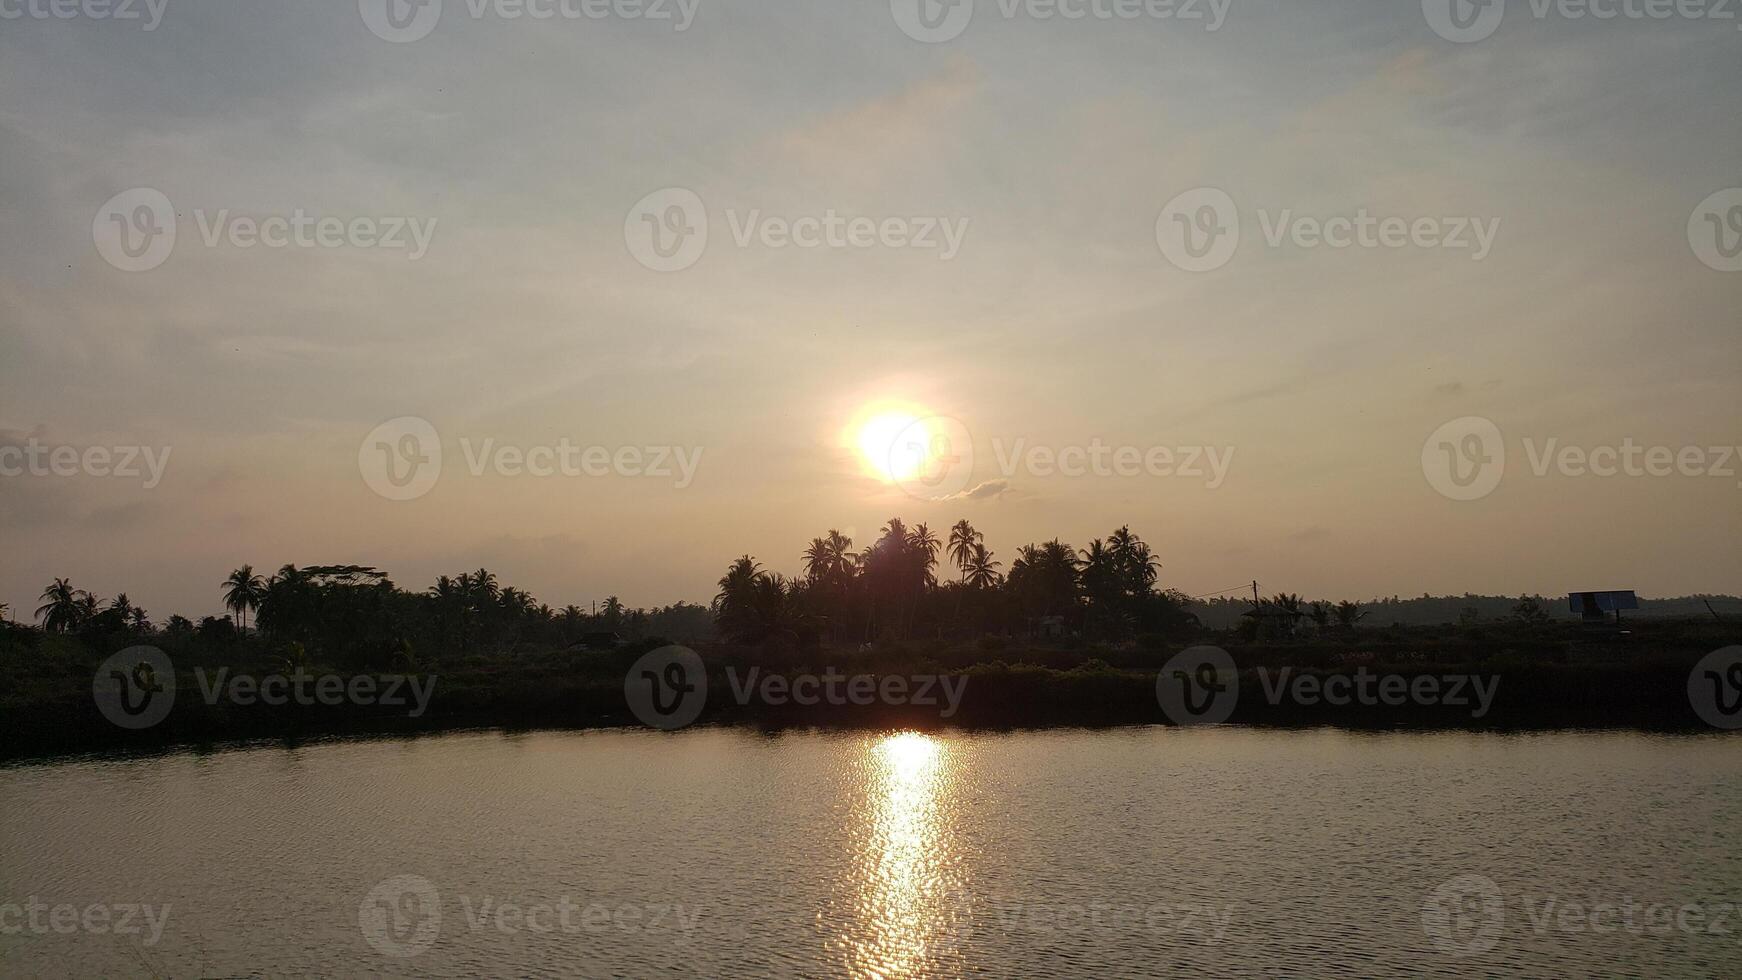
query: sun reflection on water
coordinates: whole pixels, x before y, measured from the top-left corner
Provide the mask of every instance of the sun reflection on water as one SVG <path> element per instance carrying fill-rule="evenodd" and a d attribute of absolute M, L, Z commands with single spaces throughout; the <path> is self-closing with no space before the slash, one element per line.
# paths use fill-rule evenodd
<path fill-rule="evenodd" d="M 906 732 L 885 737 L 870 746 L 865 837 L 856 875 L 858 920 L 848 950 L 852 975 L 869 978 L 907 977 L 933 972 L 940 960 L 954 954 L 954 943 L 959 935 L 959 883 L 946 794 L 953 771 L 946 744 L 922 733 Z"/>

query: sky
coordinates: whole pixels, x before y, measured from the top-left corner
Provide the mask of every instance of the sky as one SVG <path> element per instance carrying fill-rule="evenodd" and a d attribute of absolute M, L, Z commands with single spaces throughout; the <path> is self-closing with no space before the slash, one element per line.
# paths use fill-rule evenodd
<path fill-rule="evenodd" d="M 1633 588 L 1648 596 L 1742 591 L 1742 276 L 1734 252 L 1742 236 L 1742 21 L 1722 17 L 1598 18 L 1512 0 L 1500 21 L 1449 29 L 1436 3 L 1065 3 L 1083 18 L 1048 17 L 1042 0 L 827 2 L 716 0 L 587 6 L 466 0 L 386 11 L 386 1 L 134 0 L 117 20 L 104 0 L 0 0 L 0 599 L 26 620 L 52 577 L 168 615 L 217 613 L 220 581 L 237 565 L 375 564 L 408 589 L 481 565 L 556 607 L 618 595 L 631 606 L 705 600 L 737 554 L 792 573 L 808 540 L 836 527 L 866 545 L 885 521 L 976 524 L 1005 568 L 1019 545 L 1057 537 L 1078 547 L 1126 523 L 1159 554 L 1162 585 L 1196 595 L 1243 584 L 1328 598 Z"/>

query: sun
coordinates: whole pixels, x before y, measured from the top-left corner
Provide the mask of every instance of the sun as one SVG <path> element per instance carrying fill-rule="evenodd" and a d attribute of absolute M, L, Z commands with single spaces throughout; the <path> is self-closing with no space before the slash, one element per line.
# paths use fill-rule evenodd
<path fill-rule="evenodd" d="M 881 405 L 868 408 L 860 413 L 860 421 L 850 428 L 850 439 L 868 473 L 887 483 L 910 481 L 920 476 L 933 464 L 938 444 L 937 422 L 930 413 L 917 407 Z"/>

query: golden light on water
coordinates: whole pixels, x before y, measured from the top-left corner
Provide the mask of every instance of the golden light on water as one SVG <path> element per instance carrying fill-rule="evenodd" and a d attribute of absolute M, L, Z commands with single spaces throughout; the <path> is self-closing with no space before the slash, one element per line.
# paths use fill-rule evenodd
<path fill-rule="evenodd" d="M 932 974 L 940 960 L 953 952 L 962 909 L 949 807 L 952 766 L 945 743 L 924 734 L 908 732 L 892 735 L 873 743 L 869 751 L 865 846 L 856 869 L 857 900 L 855 937 L 848 950 L 852 975 L 869 978 L 892 978 Z"/>

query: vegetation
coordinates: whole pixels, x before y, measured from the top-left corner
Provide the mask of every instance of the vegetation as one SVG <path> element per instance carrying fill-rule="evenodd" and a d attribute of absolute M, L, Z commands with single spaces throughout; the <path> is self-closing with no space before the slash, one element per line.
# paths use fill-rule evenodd
<path fill-rule="evenodd" d="M 988 635 L 1026 637 L 1077 635 L 1089 640 L 1116 641 L 1144 634 L 1186 637 L 1199 628 L 1183 594 L 1155 589 L 1159 565 L 1146 544 L 1124 526 L 1080 552 L 1057 540 L 1020 547 L 1007 576 L 977 530 L 966 519 L 955 523 L 944 542 L 923 522 L 910 528 L 898 517 L 887 521 L 876 540 L 855 553 L 852 540 L 835 530 L 813 539 L 803 553 L 803 576 L 793 577 L 766 571 L 752 555 L 736 559 L 721 578 L 713 604 L 719 637 L 731 643 L 782 644 L 807 651 L 826 646 L 877 644 L 918 638 L 969 639 Z M 946 553 L 958 572 L 953 578 L 940 579 L 940 553 Z"/>
<path fill-rule="evenodd" d="M 360 565 L 284 566 L 268 577 L 244 564 L 217 585 L 227 616 L 154 620 L 123 593 L 106 602 L 58 577 L 43 589 L 31 626 L 0 620 L 0 756 L 124 745 L 195 743 L 230 738 L 487 726 L 575 726 L 634 724 L 624 702 L 624 679 L 638 654 L 673 641 L 700 649 L 711 675 L 737 669 L 884 674 L 966 674 L 973 688 L 950 724 L 987 725 L 1159 723 L 1155 678 L 1169 658 L 1194 642 L 1225 647 L 1242 671 L 1285 668 L 1323 674 L 1354 671 L 1504 673 L 1506 683 L 1494 713 L 1481 720 L 1414 709 L 1303 711 L 1244 698 L 1234 720 L 1253 724 L 1436 725 L 1459 727 L 1628 726 L 1671 729 L 1692 727 L 1685 684 L 1691 664 L 1713 649 L 1738 642 L 1735 599 L 1645 600 L 1679 610 L 1695 600 L 1706 616 L 1634 620 L 1626 633 L 1573 623 L 1543 596 L 1310 601 L 1294 593 L 1200 601 L 1158 586 L 1160 565 L 1149 546 L 1125 526 L 1079 550 L 1057 539 L 1018 547 L 1006 566 L 968 520 L 957 521 L 945 534 L 892 517 L 864 548 L 836 530 L 810 540 L 795 577 L 767 570 L 751 555 L 740 556 L 721 575 L 712 604 L 630 609 L 614 596 L 590 608 L 552 608 L 484 568 L 440 578 L 422 591 L 403 590 L 378 568 Z M 195 671 L 243 674 L 423 674 L 441 680 L 430 711 L 417 717 L 378 705 L 246 707 L 196 696 Z M 168 652 L 183 692 L 169 718 L 147 731 L 123 730 L 101 719 L 91 697 L 94 669 L 109 654 L 142 643 Z M 742 705 L 710 697 L 705 722 L 769 725 L 936 725 L 936 710 Z M 1443 617 L 1428 625 L 1409 625 L 1409 616 Z"/>

